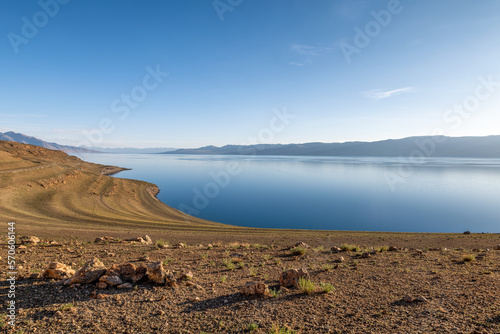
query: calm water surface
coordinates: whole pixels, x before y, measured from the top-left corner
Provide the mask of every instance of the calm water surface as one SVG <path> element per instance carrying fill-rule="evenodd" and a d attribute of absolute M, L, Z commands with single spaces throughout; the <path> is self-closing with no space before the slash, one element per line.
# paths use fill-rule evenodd
<path fill-rule="evenodd" d="M 158 198 L 168 205 L 205 219 L 229 224 L 252 227 L 347 230 L 428 232 L 500 232 L 500 159 L 430 158 L 415 165 L 407 164 L 396 158 L 287 157 L 279 156 L 209 156 L 187 155 L 123 154 L 82 154 L 78 156 L 87 161 L 132 168 L 132 170 L 119 173 L 116 177 L 144 180 L 158 185 L 161 191 Z"/>

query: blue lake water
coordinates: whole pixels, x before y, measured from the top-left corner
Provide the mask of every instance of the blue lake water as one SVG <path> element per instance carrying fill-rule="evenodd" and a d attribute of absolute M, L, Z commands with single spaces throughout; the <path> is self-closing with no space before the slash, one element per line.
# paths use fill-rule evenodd
<path fill-rule="evenodd" d="M 133 170 L 119 173 L 116 177 L 142 180 L 157 184 L 161 191 L 157 197 L 170 206 L 205 219 L 240 226 L 276 228 L 381 231 L 429 232 L 500 232 L 500 159 L 429 158 L 412 165 L 397 158 L 341 157 L 223 156 L 133 154 L 80 154 L 79 157 L 87 161 L 130 168 Z"/>

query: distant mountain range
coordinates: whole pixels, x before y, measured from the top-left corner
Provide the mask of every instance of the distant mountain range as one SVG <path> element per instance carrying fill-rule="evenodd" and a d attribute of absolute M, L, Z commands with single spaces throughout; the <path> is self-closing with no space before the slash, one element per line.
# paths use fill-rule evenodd
<path fill-rule="evenodd" d="M 500 158 L 500 136 L 468 137 L 424 136 L 368 142 L 325 143 L 283 144 L 235 145 L 228 145 L 220 147 L 209 146 L 193 149 L 151 148 L 140 149 L 134 148 L 119 148 L 79 147 L 63 145 L 44 141 L 40 139 L 11 131 L 12 132 L 0 133 L 0 140 L 11 141 L 39 146 L 68 153 L 135 153 L 139 154 L 144 153 L 212 155 L 257 155 L 322 156 L 362 156 L 385 157 L 409 157 L 413 155 L 417 157 L 453 157 L 476 158 Z"/>
<path fill-rule="evenodd" d="M 15 142 L 39 146 L 49 149 L 54 150 L 58 150 L 63 151 L 67 153 L 100 153 L 90 149 L 72 146 L 62 145 L 55 143 L 51 142 L 47 142 L 34 137 L 28 136 L 23 134 L 10 131 L 5 133 L 0 133 L 0 140 Z"/>
<path fill-rule="evenodd" d="M 150 154 L 163 153 L 176 150 L 178 149 L 173 148 L 168 148 L 164 147 L 158 148 L 106 148 L 94 147 L 90 147 L 89 149 L 97 151 L 104 153 L 128 154 Z"/>
<path fill-rule="evenodd" d="M 412 156 L 419 157 L 457 157 L 480 158 L 500 158 L 500 136 L 470 137 L 421 136 L 370 142 L 321 143 L 287 144 L 272 144 L 243 146 L 237 145 L 227 145 L 222 147 L 208 146 L 195 149 L 181 149 L 167 152 L 163 154 L 193 154 L 216 155 L 280 155 L 303 156 L 363 156 L 386 157 L 408 157 Z"/>
<path fill-rule="evenodd" d="M 112 153 L 131 154 L 162 153 L 175 150 L 175 148 L 168 148 L 164 147 L 160 148 L 145 148 L 141 149 L 135 148 L 111 148 L 89 147 L 79 147 L 63 145 L 51 142 L 47 142 L 32 136 L 28 136 L 23 134 L 10 131 L 5 133 L 0 133 L 0 140 L 10 141 L 15 142 L 40 146 L 49 149 L 63 151 L 67 153 Z"/>

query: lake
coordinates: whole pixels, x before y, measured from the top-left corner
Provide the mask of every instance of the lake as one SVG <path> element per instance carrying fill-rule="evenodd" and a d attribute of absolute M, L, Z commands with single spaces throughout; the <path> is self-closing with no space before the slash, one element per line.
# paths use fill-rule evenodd
<path fill-rule="evenodd" d="M 78 154 L 80 158 L 87 161 L 130 168 L 133 170 L 120 172 L 116 177 L 142 180 L 157 184 L 160 188 L 159 199 L 170 206 L 204 219 L 233 225 L 270 228 L 317 229 L 340 230 L 422 232 L 500 232 L 500 159 L 426 158 L 412 164 L 398 158 L 344 157 L 237 156 L 135 154 Z"/>

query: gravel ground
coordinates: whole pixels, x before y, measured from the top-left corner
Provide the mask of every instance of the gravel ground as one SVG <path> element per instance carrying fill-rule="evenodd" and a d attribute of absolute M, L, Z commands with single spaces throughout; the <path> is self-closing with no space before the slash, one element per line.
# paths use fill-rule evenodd
<path fill-rule="evenodd" d="M 296 256 L 291 249 L 299 240 L 291 240 L 288 244 L 270 245 L 231 243 L 205 244 L 162 247 L 156 244 L 149 245 L 127 242 L 96 243 L 75 241 L 49 246 L 47 241 L 18 250 L 18 269 L 20 276 L 16 288 L 17 319 L 15 328 L 9 325 L 5 316 L 9 284 L 6 280 L 6 245 L 4 239 L 2 247 L 0 295 L 4 311 L 0 326 L 6 333 L 500 333 L 500 250 L 493 250 L 492 238 L 475 240 L 475 248 L 450 248 L 415 249 L 410 245 L 389 252 L 383 243 L 376 247 L 351 244 L 348 251 L 332 252 L 331 245 L 317 245 L 296 250 Z M 57 261 L 78 269 L 95 256 L 108 267 L 114 264 L 131 263 L 138 265 L 159 261 L 178 278 L 190 271 L 194 279 L 178 282 L 177 287 L 156 285 L 146 281 L 136 283 L 132 289 L 118 289 L 114 287 L 98 290 L 95 284 L 64 286 L 59 281 L 42 278 L 28 278 L 32 274 L 41 273 L 52 262 Z M 309 295 L 294 287 L 286 289 L 279 287 L 279 277 L 283 271 L 292 268 L 306 268 L 315 287 Z M 264 297 L 243 295 L 239 288 L 249 281 L 265 282 L 275 295 Z M 335 288 L 328 292 L 328 286 L 320 283 L 329 283 Z"/>

